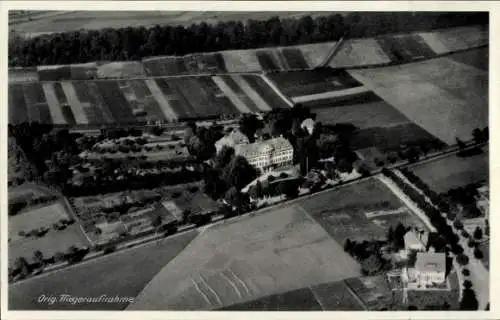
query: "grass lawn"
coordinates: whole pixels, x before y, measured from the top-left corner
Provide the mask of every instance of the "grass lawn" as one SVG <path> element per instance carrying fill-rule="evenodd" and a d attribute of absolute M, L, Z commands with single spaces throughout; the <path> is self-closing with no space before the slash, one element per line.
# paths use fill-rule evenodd
<path fill-rule="evenodd" d="M 134 310 L 205 310 L 218 309 L 235 304 L 306 287 L 339 280 L 359 275 L 359 266 L 319 225 L 308 217 L 300 208 L 293 206 L 285 206 L 280 209 L 269 210 L 254 216 L 245 216 L 232 221 L 209 227 L 185 250 L 156 276 L 138 297 L 137 301 L 128 308 Z M 168 284 L 169 290 L 165 292 L 165 284 Z"/>
<path fill-rule="evenodd" d="M 369 277 L 363 277 L 348 279 L 345 282 L 359 297 L 370 311 L 377 311 L 383 308 L 391 309 L 392 301 L 392 293 L 387 281 L 385 274 L 384 275 Z"/>
<path fill-rule="evenodd" d="M 488 72 L 457 62 L 450 58 L 444 57 L 425 61 L 396 66 L 350 71 L 351 75 L 401 112 L 411 120 L 444 142 L 453 145 L 456 137 L 469 141 L 473 129 L 488 126 Z"/>
<path fill-rule="evenodd" d="M 309 198 L 301 202 L 301 206 L 313 216 L 327 231 L 338 242 L 343 244 L 347 238 L 354 240 L 369 240 L 373 238 L 385 237 L 387 228 L 378 226 L 365 216 L 366 212 L 382 210 L 391 210 L 398 209 L 404 206 L 395 195 L 394 195 L 383 185 L 375 179 L 365 181 L 344 187 Z"/>
<path fill-rule="evenodd" d="M 22 212 L 16 215 L 9 217 L 9 238 L 13 239 L 19 238 L 18 233 L 19 231 L 23 231 L 27 232 L 42 227 L 51 227 L 52 224 L 57 222 L 62 219 L 71 219 L 65 208 L 61 202 L 56 202 L 56 203 L 31 210 Z"/>
<path fill-rule="evenodd" d="M 50 295 L 68 294 L 79 297 L 97 297 L 101 295 L 127 297 L 135 297 L 154 276 L 181 251 L 190 243 L 197 233 L 193 231 L 163 241 L 159 243 L 156 242 L 87 262 L 55 273 L 9 286 L 9 308 L 17 310 L 51 309 L 56 310 L 123 310 L 128 303 L 114 304 L 110 303 L 92 304 L 55 304 L 51 305 L 38 303 L 36 300 L 41 294 Z"/>
<path fill-rule="evenodd" d="M 42 238 L 23 238 L 14 239 L 8 244 L 9 262 L 9 266 L 19 257 L 23 257 L 29 260 L 33 257 L 34 251 L 39 250 L 43 253 L 43 255 L 48 258 L 58 252 L 66 253 L 70 246 L 74 245 L 80 248 L 90 245 L 87 239 L 84 235 L 79 225 L 73 224 L 65 229 L 58 231 L 51 229 Z"/>
<path fill-rule="evenodd" d="M 489 180 L 489 156 L 488 148 L 484 148 L 485 153 L 469 157 L 459 157 L 455 155 L 451 155 L 441 159 L 421 165 L 413 167 L 411 170 L 434 190 L 439 193 L 446 192 L 451 188 L 462 187 L 470 183 L 474 183 L 483 180 Z"/>

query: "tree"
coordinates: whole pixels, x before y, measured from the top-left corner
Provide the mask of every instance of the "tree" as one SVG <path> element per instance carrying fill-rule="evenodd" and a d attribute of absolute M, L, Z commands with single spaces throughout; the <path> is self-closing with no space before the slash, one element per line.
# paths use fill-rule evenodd
<path fill-rule="evenodd" d="M 483 237 L 483 233 L 481 228 L 478 225 L 475 230 L 473 235 L 475 239 L 479 240 Z"/>
<path fill-rule="evenodd" d="M 392 227 L 393 226 L 389 226 L 389 228 L 387 232 L 387 241 L 391 243 L 394 241 L 394 231 Z"/>
<path fill-rule="evenodd" d="M 407 231 L 403 224 L 399 222 L 394 231 L 394 244 L 397 249 L 405 248 L 404 247 L 404 235 L 405 235 Z"/>
<path fill-rule="evenodd" d="M 460 310 L 468 310 L 470 311 L 477 310 L 479 305 L 475 292 L 471 289 L 465 289 L 464 291 L 463 289 L 462 299 L 460 302 Z"/>
<path fill-rule="evenodd" d="M 222 178 L 229 187 L 235 187 L 240 190 L 257 177 L 257 170 L 251 165 L 248 162 L 244 157 L 239 156 L 235 156 L 222 172 Z"/>
<path fill-rule="evenodd" d="M 30 271 L 29 269 L 29 265 L 27 261 L 24 257 L 18 257 L 14 262 L 14 264 L 13 269 L 17 271 L 20 275 L 21 278 L 24 278 L 29 275 Z"/>
<path fill-rule="evenodd" d="M 159 214 L 155 216 L 152 221 L 152 226 L 156 228 L 157 228 L 162 225 L 163 220 L 161 214 L 160 216 Z"/>
<path fill-rule="evenodd" d="M 474 139 L 476 143 L 479 143 L 484 141 L 484 136 L 482 130 L 478 129 L 480 128 L 475 128 L 472 132 L 473 139 Z"/>
<path fill-rule="evenodd" d="M 254 190 L 255 194 L 255 198 L 261 198 L 263 195 L 263 191 L 262 182 L 261 184 L 260 180 L 257 180 Z"/>
<path fill-rule="evenodd" d="M 463 285 L 464 288 L 467 289 L 471 289 L 472 287 L 472 282 L 469 280 L 464 280 Z"/>
<path fill-rule="evenodd" d="M 457 220 L 454 221 L 453 224 L 455 228 L 459 230 L 463 229 L 463 227 L 464 227 L 462 222 L 461 221 L 457 219 Z"/>
<path fill-rule="evenodd" d="M 484 255 L 480 249 L 476 248 L 475 250 L 474 248 L 474 255 L 476 259 L 481 259 L 485 256 Z"/>
<path fill-rule="evenodd" d="M 467 243 L 468 247 L 471 248 L 475 247 L 477 244 L 473 239 L 469 239 Z"/>
<path fill-rule="evenodd" d="M 298 186 L 294 183 L 290 181 L 283 181 L 279 183 L 278 188 L 278 192 L 282 194 L 285 194 L 287 198 L 292 199 L 297 197 L 299 193 L 298 188 Z"/>
<path fill-rule="evenodd" d="M 251 143 L 255 141 L 255 133 L 264 126 L 262 121 L 258 119 L 256 115 L 254 114 L 243 114 L 239 121 L 239 129 L 242 133 L 246 135 Z"/>
<path fill-rule="evenodd" d="M 353 246 L 353 242 L 348 238 L 348 240 L 347 238 L 344 244 L 344 251 L 350 253 L 352 250 Z"/>
<path fill-rule="evenodd" d="M 229 146 L 223 146 L 218 153 L 215 158 L 215 166 L 217 169 L 221 169 L 227 166 L 231 161 L 234 155 L 234 148 L 233 148 Z"/>
<path fill-rule="evenodd" d="M 380 257 L 376 254 L 371 254 L 369 257 L 361 261 L 361 265 L 362 271 L 363 274 L 368 276 L 373 275 L 379 272 L 383 266 Z"/>
<path fill-rule="evenodd" d="M 464 276 L 469 276 L 470 274 L 470 273 L 469 269 L 464 269 L 463 268 L 462 273 Z"/>

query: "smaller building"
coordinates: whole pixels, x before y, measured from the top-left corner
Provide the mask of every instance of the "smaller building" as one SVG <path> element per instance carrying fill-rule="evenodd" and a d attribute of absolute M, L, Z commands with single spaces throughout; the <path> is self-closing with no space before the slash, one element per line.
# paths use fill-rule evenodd
<path fill-rule="evenodd" d="M 308 134 L 311 135 L 313 134 L 315 126 L 315 122 L 313 119 L 309 118 L 306 118 L 301 124 L 301 128 L 306 131 L 307 131 Z"/>
<path fill-rule="evenodd" d="M 252 165 L 263 172 L 283 167 L 289 166 L 293 164 L 293 147 L 289 141 L 282 137 L 281 137 L 256 142 L 251 144 L 241 144 L 235 146 L 235 154 L 244 157 Z"/>
<path fill-rule="evenodd" d="M 249 144 L 249 138 L 238 129 L 233 129 L 230 133 L 226 135 L 222 138 L 215 142 L 215 147 L 218 154 L 221 151 L 224 146 L 228 146 L 229 147 L 234 148 L 239 145 Z"/>
<path fill-rule="evenodd" d="M 425 252 L 426 250 L 427 241 L 428 237 L 427 233 L 414 229 L 410 229 L 404 236 L 405 250 L 408 252 L 412 251 Z"/>

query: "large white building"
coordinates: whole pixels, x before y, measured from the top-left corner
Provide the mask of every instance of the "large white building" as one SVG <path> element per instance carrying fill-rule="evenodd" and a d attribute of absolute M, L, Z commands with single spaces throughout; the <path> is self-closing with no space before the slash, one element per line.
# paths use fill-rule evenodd
<path fill-rule="evenodd" d="M 424 287 L 443 283 L 446 278 L 446 257 L 444 253 L 430 253 L 418 252 L 416 258 L 415 268 L 408 268 L 406 276 L 409 284 L 413 284 L 411 287 L 415 286 L 423 288 Z"/>
<path fill-rule="evenodd" d="M 293 147 L 287 139 L 280 137 L 263 141 L 259 141 L 249 144 L 240 144 L 235 146 L 235 154 L 245 157 L 250 164 L 263 172 L 275 169 L 277 168 L 289 166 L 293 164 Z"/>

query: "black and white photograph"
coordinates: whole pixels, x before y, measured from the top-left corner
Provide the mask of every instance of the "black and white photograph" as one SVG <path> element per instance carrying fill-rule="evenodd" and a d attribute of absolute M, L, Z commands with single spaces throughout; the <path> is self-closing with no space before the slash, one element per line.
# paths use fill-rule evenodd
<path fill-rule="evenodd" d="M 58 10 L 8 10 L 8 69 L 5 125 L 7 157 L 4 233 L 5 282 L 8 311 L 490 311 L 490 233 L 489 84 L 490 16 L 489 11 L 288 11 L 284 2 L 281 10 L 268 11 L 263 4 L 247 11 L 177 10 L 112 11 Z"/>

